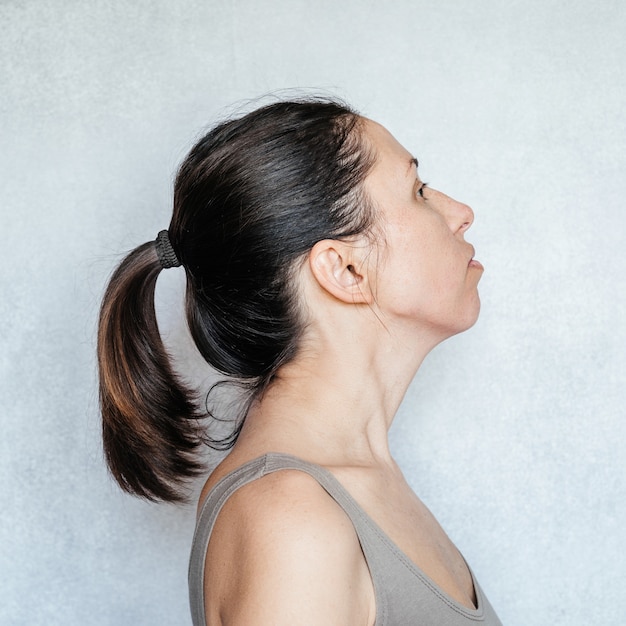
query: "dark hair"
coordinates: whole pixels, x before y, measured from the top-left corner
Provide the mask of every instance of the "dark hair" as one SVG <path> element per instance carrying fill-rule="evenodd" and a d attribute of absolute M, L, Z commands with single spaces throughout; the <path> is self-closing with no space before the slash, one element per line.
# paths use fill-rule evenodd
<path fill-rule="evenodd" d="M 253 400 L 268 386 L 279 368 L 295 356 L 303 327 L 293 284 L 294 270 L 316 242 L 328 238 L 345 238 L 372 230 L 373 212 L 361 185 L 374 160 L 362 137 L 360 116 L 344 105 L 327 100 L 277 102 L 217 126 L 198 142 L 181 165 L 175 184 L 173 217 L 169 227 L 170 241 L 187 274 L 186 311 L 190 332 L 203 358 L 221 373 L 248 386 Z M 109 468 L 123 490 L 151 499 L 181 500 L 180 484 L 203 468 L 193 454 L 204 437 L 197 396 L 174 374 L 158 331 L 154 307 L 155 283 L 161 267 L 152 241 L 131 252 L 114 272 L 103 300 L 98 337 L 98 350 L 104 447 Z M 241 428 L 242 419 L 230 436 L 213 443 L 215 448 L 232 446 Z"/>

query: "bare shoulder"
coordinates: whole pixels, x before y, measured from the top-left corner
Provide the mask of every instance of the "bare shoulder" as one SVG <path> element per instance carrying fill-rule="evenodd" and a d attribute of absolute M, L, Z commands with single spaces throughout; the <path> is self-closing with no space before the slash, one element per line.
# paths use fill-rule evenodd
<path fill-rule="evenodd" d="M 314 479 L 306 473 L 294 470 L 281 470 L 254 481 L 236 491 L 225 504 L 213 529 L 206 562 L 205 589 L 208 625 L 270 624 L 281 625 L 373 624 L 375 615 L 373 588 L 365 560 L 352 523 L 346 514 Z"/>

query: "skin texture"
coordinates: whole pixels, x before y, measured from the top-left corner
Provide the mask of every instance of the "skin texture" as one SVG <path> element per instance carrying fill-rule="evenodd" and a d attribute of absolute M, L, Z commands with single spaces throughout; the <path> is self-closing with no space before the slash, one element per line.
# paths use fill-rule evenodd
<path fill-rule="evenodd" d="M 313 247 L 297 278 L 302 313 L 308 325 L 297 358 L 282 368 L 272 386 L 250 411 L 237 444 L 208 480 L 202 497 L 228 472 L 267 452 L 284 452 L 327 467 L 407 556 L 447 594 L 471 608 L 475 599 L 471 577 L 461 556 L 427 508 L 411 490 L 389 452 L 387 432 L 409 384 L 425 356 L 441 341 L 470 327 L 476 321 L 480 305 L 477 288 L 483 267 L 471 261 L 475 250 L 463 239 L 474 218 L 471 208 L 429 188 L 423 189 L 412 156 L 380 124 L 363 120 L 365 138 L 376 155 L 376 162 L 364 185 L 378 212 L 375 236 L 344 241 L 323 240 Z M 219 516 L 207 551 L 205 601 L 209 626 L 280 625 L 374 625 L 376 607 L 373 587 L 354 529 L 341 509 L 311 477 L 295 471 L 281 471 L 244 486 L 229 499 Z"/>

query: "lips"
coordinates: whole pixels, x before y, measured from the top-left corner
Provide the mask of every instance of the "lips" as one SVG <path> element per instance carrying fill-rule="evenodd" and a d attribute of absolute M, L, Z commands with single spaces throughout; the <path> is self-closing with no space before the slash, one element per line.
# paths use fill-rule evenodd
<path fill-rule="evenodd" d="M 474 259 L 475 250 L 473 246 L 471 246 L 471 250 L 472 254 L 470 259 L 468 263 L 468 267 L 473 267 L 481 270 L 485 270 L 482 264 L 478 261 Z"/>

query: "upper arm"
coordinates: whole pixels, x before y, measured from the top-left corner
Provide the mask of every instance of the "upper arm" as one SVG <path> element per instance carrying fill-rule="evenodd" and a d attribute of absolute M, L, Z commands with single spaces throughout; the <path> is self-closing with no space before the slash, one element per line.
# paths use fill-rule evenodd
<path fill-rule="evenodd" d="M 346 514 L 312 477 L 298 471 L 280 471 L 261 478 L 241 488 L 231 496 L 218 516 L 207 552 L 205 595 L 209 626 L 265 625 L 316 626 L 369 624 L 374 622 L 373 589 L 368 570 L 353 526 Z"/>

